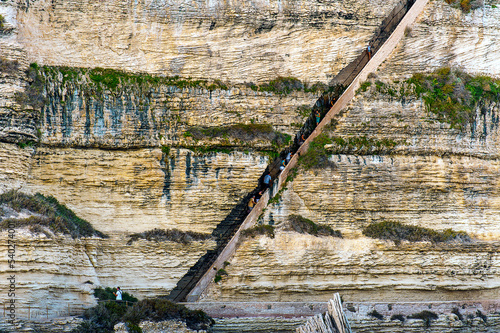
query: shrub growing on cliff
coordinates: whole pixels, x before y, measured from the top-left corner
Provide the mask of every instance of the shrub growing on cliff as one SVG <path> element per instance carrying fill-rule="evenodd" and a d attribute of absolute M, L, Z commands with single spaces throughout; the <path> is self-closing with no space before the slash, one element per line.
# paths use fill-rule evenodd
<path fill-rule="evenodd" d="M 114 332 L 114 326 L 121 321 L 127 311 L 130 307 L 126 303 L 108 302 L 100 302 L 97 306 L 87 309 L 82 316 L 84 320 L 79 326 L 72 331 L 74 333 L 105 333 Z"/>
<path fill-rule="evenodd" d="M 0 32 L 4 32 L 3 31 L 5 28 L 5 19 L 3 15 L 0 15 Z"/>
<path fill-rule="evenodd" d="M 79 326 L 72 331 L 74 333 L 107 333 L 114 332 L 114 326 L 120 322 L 124 322 L 135 332 L 141 332 L 138 324 L 142 321 L 152 321 L 157 322 L 167 320 L 177 320 L 185 322 L 188 327 L 194 330 L 204 330 L 210 327 L 214 323 L 213 319 L 201 310 L 191 310 L 182 305 L 163 299 L 155 298 L 157 299 L 148 299 L 136 302 L 133 306 L 129 305 L 125 302 L 104 301 L 92 308 L 86 310 L 82 316 L 84 320 Z M 100 297 L 107 297 L 107 287 L 103 293 L 99 292 Z M 131 299 L 137 300 L 131 294 Z"/>
<path fill-rule="evenodd" d="M 6 229 L 10 221 L 13 222 L 19 227 L 28 226 L 34 232 L 43 232 L 41 227 L 44 227 L 55 233 L 70 234 L 73 238 L 97 236 L 105 239 L 106 235 L 94 229 L 90 223 L 80 218 L 64 205 L 60 204 L 54 197 L 50 196 L 46 197 L 39 193 L 32 195 L 28 195 L 15 190 L 10 190 L 0 195 L 0 205 L 4 205 L 12 209 L 17 212 L 25 211 L 35 215 L 25 218 L 11 218 L 3 219 L 0 223 L 0 229 Z"/>
<path fill-rule="evenodd" d="M 148 231 L 143 232 L 130 235 L 130 239 L 127 243 L 127 245 L 131 245 L 135 241 L 139 239 L 145 239 L 149 241 L 161 242 L 162 241 L 171 241 L 183 244 L 188 244 L 193 241 L 198 241 L 210 239 L 212 235 L 190 231 L 183 231 L 176 229 L 170 229 L 166 230 L 160 229 L 155 228 L 155 229 Z"/>
<path fill-rule="evenodd" d="M 445 67 L 438 70 L 430 74 L 415 73 L 407 82 L 414 85 L 414 93 L 418 96 L 422 97 L 428 110 L 436 115 L 439 121 L 449 123 L 452 128 L 464 130 L 468 124 L 472 124 L 475 120 L 477 108 L 488 103 L 496 103 L 500 102 L 500 80 L 496 80 L 485 76 L 471 76 L 465 73 Z"/>
<path fill-rule="evenodd" d="M 244 230 L 241 233 L 243 237 L 250 237 L 252 238 L 258 235 L 265 235 L 270 238 L 274 238 L 275 234 L 274 233 L 274 227 L 270 225 L 260 225 Z"/>
<path fill-rule="evenodd" d="M 332 142 L 328 135 L 324 133 L 322 133 L 313 140 L 309 146 L 307 152 L 299 157 L 299 165 L 306 170 L 323 168 L 334 165 L 328 160 L 330 155 L 325 147 L 325 145 L 333 143 Z"/>
<path fill-rule="evenodd" d="M 341 232 L 337 230 L 333 230 L 330 226 L 327 225 L 317 224 L 310 220 L 303 217 L 299 215 L 288 215 L 287 222 L 290 229 L 295 231 L 299 233 L 307 233 L 316 236 L 331 236 L 343 238 Z"/>
<path fill-rule="evenodd" d="M 156 322 L 167 320 L 179 320 L 185 322 L 190 329 L 197 330 L 205 330 L 212 326 L 214 322 L 213 319 L 201 310 L 191 310 L 182 305 L 163 299 L 155 298 L 157 299 L 147 299 L 137 302 L 134 306 L 129 309 L 122 319 L 123 321 L 138 325 L 142 321 L 148 320 Z"/>
<path fill-rule="evenodd" d="M 109 287 L 104 288 L 98 287 L 94 290 L 94 296 L 100 300 L 102 301 L 109 300 L 115 300 L 116 296 L 112 293 L 116 290 Z M 126 302 L 136 302 L 139 300 L 130 294 L 122 291 L 122 300 Z"/>
<path fill-rule="evenodd" d="M 226 270 L 221 268 L 221 269 L 218 270 L 214 278 L 214 282 L 217 283 L 221 280 L 223 275 L 227 276 L 228 274 Z"/>
<path fill-rule="evenodd" d="M 470 242 L 471 238 L 463 231 L 454 231 L 451 229 L 447 229 L 442 232 L 431 229 L 408 225 L 405 225 L 398 222 L 384 221 L 385 222 L 373 223 L 365 227 L 362 232 L 366 236 L 380 239 L 391 240 L 398 244 L 403 240 L 406 240 L 412 242 L 425 241 L 429 241 L 434 243 L 455 241 L 466 242 Z"/>
<path fill-rule="evenodd" d="M 38 65 L 36 63 L 32 63 L 26 72 L 27 77 L 29 85 L 24 92 L 16 92 L 14 97 L 16 102 L 20 105 L 24 107 L 27 105 L 31 105 L 34 109 L 41 109 L 44 104 L 48 101 L 44 94 L 45 80 L 43 76 L 40 73 Z"/>

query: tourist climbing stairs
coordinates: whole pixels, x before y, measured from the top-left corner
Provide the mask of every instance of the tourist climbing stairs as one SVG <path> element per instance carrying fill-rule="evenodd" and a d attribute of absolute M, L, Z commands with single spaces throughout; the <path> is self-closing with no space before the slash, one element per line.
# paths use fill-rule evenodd
<path fill-rule="evenodd" d="M 242 230 L 252 227 L 266 206 L 268 201 L 282 186 L 285 182 L 289 171 L 297 165 L 298 156 L 305 153 L 310 142 L 321 133 L 322 129 L 350 102 L 361 82 L 366 79 L 369 73 L 375 71 L 378 67 L 392 52 L 405 33 L 406 28 L 414 22 L 416 18 L 422 11 L 428 0 L 401 0 L 381 24 L 374 36 L 369 42 L 372 51 L 371 55 L 364 49 L 357 58 L 340 71 L 330 84 L 331 90 L 323 94 L 315 104 L 311 115 L 297 135 L 292 146 L 281 153 L 279 157 L 269 165 L 265 172 L 270 172 L 274 179 L 274 185 L 266 192 L 248 215 L 246 209 L 248 201 L 258 188 L 250 193 L 238 203 L 212 233 L 217 243 L 215 249 L 207 251 L 198 261 L 179 281 L 167 298 L 176 302 L 189 301 L 196 301 L 214 278 L 217 270 L 223 267 L 225 261 L 229 261 L 236 249 Z M 280 162 L 289 151 L 296 152 L 284 170 L 280 172 L 279 167 Z M 323 118 L 317 126 L 314 115 L 317 109 Z M 303 142 L 302 137 L 307 138 Z"/>

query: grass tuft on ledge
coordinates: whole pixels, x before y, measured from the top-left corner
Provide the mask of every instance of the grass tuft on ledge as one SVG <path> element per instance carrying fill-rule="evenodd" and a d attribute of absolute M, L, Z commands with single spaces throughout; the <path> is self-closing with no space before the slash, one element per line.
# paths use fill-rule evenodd
<path fill-rule="evenodd" d="M 287 134 L 276 131 L 273 128 L 271 124 L 244 124 L 240 123 L 234 125 L 219 127 L 191 127 L 182 135 L 185 137 L 191 137 L 196 140 L 200 140 L 214 138 L 220 138 L 227 139 L 231 138 L 239 140 L 243 142 L 250 142 L 256 140 L 270 141 L 273 147 L 280 148 L 287 146 L 291 141 L 291 136 Z"/>
<path fill-rule="evenodd" d="M 130 239 L 127 243 L 127 245 L 131 245 L 135 241 L 139 239 L 144 239 L 150 241 L 161 242 L 166 241 L 170 241 L 183 244 L 188 244 L 194 241 L 201 241 L 206 240 L 211 238 L 211 234 L 200 233 L 191 231 L 183 231 L 176 229 L 169 229 L 167 230 L 155 228 L 155 229 L 143 232 L 130 235 Z"/>
<path fill-rule="evenodd" d="M 327 134 L 323 132 L 323 133 L 317 136 L 310 144 L 306 153 L 301 155 L 298 162 L 301 167 L 306 170 L 315 169 L 319 169 L 334 165 L 329 160 L 330 154 L 324 146 L 332 143 L 332 141 Z"/>
<path fill-rule="evenodd" d="M 438 315 L 436 313 L 426 310 L 424 310 L 424 311 L 410 315 L 406 318 L 411 319 L 419 319 L 424 321 L 425 325 L 427 328 L 431 326 L 431 321 L 434 320 L 438 319 Z"/>
<path fill-rule="evenodd" d="M 274 230 L 275 228 L 273 226 L 269 225 L 260 225 L 244 230 L 241 233 L 243 237 L 248 237 L 253 238 L 259 235 L 264 235 L 270 238 L 274 238 L 275 236 Z"/>
<path fill-rule="evenodd" d="M 491 103 L 496 103 L 500 102 L 500 80 L 485 76 L 472 76 L 458 70 L 453 70 L 448 67 L 444 67 L 429 74 L 416 73 L 407 82 L 414 85 L 414 93 L 423 99 L 428 110 L 436 115 L 439 121 L 449 123 L 452 127 L 463 131 L 468 124 L 473 124 L 476 117 L 476 109 Z"/>
<path fill-rule="evenodd" d="M 288 225 L 291 230 L 304 234 L 305 233 L 310 234 L 316 236 L 330 236 L 343 238 L 341 232 L 337 230 L 333 230 L 330 226 L 321 224 L 317 224 L 310 220 L 299 215 L 289 215 L 287 219 Z"/>
<path fill-rule="evenodd" d="M 34 195 L 30 195 L 14 190 L 10 190 L 0 195 L 0 207 L 3 207 L 4 214 L 0 218 L 0 230 L 6 230 L 9 224 L 15 224 L 16 227 L 28 227 L 32 232 L 39 233 L 44 233 L 49 237 L 51 236 L 48 230 L 53 233 L 71 235 L 72 238 L 89 237 L 95 236 L 103 238 L 107 238 L 108 236 L 93 228 L 89 222 L 80 218 L 72 211 L 65 206 L 59 203 L 57 199 L 51 196 L 47 197 L 39 193 Z M 31 216 L 23 218 L 13 217 L 7 217 L 5 211 L 9 209 L 18 213 L 22 212 Z"/>
<path fill-rule="evenodd" d="M 365 227 L 362 232 L 366 236 L 373 238 L 388 240 L 391 240 L 398 244 L 403 240 L 411 242 L 428 241 L 434 243 L 447 242 L 451 242 L 455 241 L 460 242 L 470 242 L 472 238 L 462 231 L 455 231 L 451 229 L 447 229 L 443 231 L 437 231 L 432 229 L 409 225 L 405 225 L 398 222 L 384 221 L 385 222 L 373 223 Z"/>

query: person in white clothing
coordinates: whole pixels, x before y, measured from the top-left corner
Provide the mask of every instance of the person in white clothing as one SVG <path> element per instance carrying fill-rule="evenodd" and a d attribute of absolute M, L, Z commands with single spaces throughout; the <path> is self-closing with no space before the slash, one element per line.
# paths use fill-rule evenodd
<path fill-rule="evenodd" d="M 116 293 L 112 293 L 116 296 L 116 301 L 122 301 L 122 292 L 120 288 L 121 287 L 117 287 L 117 289 Z"/>

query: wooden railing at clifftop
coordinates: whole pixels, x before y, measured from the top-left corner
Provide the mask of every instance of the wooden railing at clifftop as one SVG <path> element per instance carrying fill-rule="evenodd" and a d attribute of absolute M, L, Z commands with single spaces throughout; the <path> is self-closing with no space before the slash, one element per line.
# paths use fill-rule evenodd
<path fill-rule="evenodd" d="M 376 36 L 370 42 L 375 52 L 370 60 L 365 52 L 339 73 L 337 83 L 348 82 L 348 87 L 301 146 L 285 168 L 276 179 L 272 188 L 272 193 L 266 191 L 262 197 L 221 252 L 213 263 L 187 295 L 186 301 L 191 302 L 197 301 L 203 292 L 213 280 L 219 268 L 224 267 L 224 262 L 229 261 L 235 252 L 241 237 L 241 232 L 253 226 L 273 195 L 282 188 L 290 172 L 297 164 L 299 155 L 306 153 L 310 143 L 321 133 L 324 127 L 330 123 L 332 119 L 344 109 L 354 96 L 361 82 L 366 80 L 369 73 L 375 71 L 378 67 L 392 52 L 405 33 L 405 29 L 414 22 L 429 0 L 401 1 L 387 18 Z M 388 37 L 383 35 L 391 33 Z M 399 22 L 395 28 L 395 22 Z"/>

